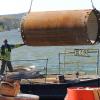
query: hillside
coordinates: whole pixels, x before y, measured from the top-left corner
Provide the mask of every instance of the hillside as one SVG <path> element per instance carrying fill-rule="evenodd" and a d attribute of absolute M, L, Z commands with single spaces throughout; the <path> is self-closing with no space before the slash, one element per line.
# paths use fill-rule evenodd
<path fill-rule="evenodd" d="M 20 27 L 20 23 L 21 19 L 25 14 L 26 13 L 20 13 L 22 14 L 18 14 L 6 15 L 1 15 L 0 18 L 0 31 L 4 31 L 18 28 Z"/>

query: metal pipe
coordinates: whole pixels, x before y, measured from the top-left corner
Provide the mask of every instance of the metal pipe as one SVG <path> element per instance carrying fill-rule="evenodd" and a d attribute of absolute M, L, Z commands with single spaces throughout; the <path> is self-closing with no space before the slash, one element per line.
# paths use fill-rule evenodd
<path fill-rule="evenodd" d="M 55 11 L 37 12 L 32 12 L 28 14 L 22 19 L 21 24 L 21 32 L 23 39 L 23 40 L 27 45 L 34 46 L 56 46 L 73 45 L 87 45 L 94 44 L 96 41 L 98 33 L 98 22 L 97 17 L 93 10 L 87 9 L 89 10 L 71 10 L 59 11 Z"/>

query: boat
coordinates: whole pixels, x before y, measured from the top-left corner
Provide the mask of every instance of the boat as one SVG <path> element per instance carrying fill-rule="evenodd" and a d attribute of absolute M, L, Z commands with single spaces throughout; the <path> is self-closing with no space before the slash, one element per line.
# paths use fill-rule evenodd
<path fill-rule="evenodd" d="M 76 80 L 72 81 L 67 81 L 64 83 L 62 83 L 58 84 L 60 83 L 56 84 L 55 83 L 53 84 L 46 84 L 48 83 L 44 84 L 33 84 L 35 83 L 31 84 L 21 84 L 21 92 L 24 93 L 31 94 L 35 94 L 40 96 L 40 100 L 52 100 L 50 99 L 55 100 L 53 99 L 60 100 L 64 100 L 65 95 L 66 97 L 67 92 L 67 88 L 72 87 L 100 87 L 100 78 L 96 78 L 98 79 L 94 79 L 82 81 L 74 81 Z"/>
<path fill-rule="evenodd" d="M 64 100 L 64 96 L 65 97 L 67 93 L 67 89 L 71 87 L 100 87 L 100 78 L 98 76 L 98 72 L 99 74 L 98 70 L 97 71 L 97 75 L 94 77 L 91 76 L 93 75 L 88 75 L 79 71 L 79 74 L 78 72 L 74 73 L 64 74 L 58 73 L 60 74 L 48 74 L 47 71 L 44 74 L 37 70 L 38 71 L 33 70 L 32 72 L 32 69 L 27 71 L 24 70 L 24 72 L 21 68 L 21 72 L 17 71 L 19 72 L 11 77 L 10 75 L 10 78 L 17 80 L 21 80 L 21 84 L 20 82 L 21 87 L 21 89 L 20 87 L 22 93 L 29 94 L 34 94 L 39 96 L 40 98 L 40 100 L 52 100 L 50 99 Z M 73 53 L 71 50 L 68 50 L 69 52 L 66 51 L 64 56 L 66 55 L 67 56 L 66 54 L 71 55 L 76 54 L 72 57 L 76 56 L 74 57 L 85 57 L 89 59 L 91 60 L 89 61 L 91 61 L 92 58 L 90 59 L 91 56 L 92 55 L 90 54 L 95 52 L 95 56 L 98 57 L 95 62 L 96 62 L 100 61 L 98 60 L 99 58 L 98 49 L 75 49 L 74 51 L 73 49 Z M 75 66 L 75 62 L 67 62 L 65 61 L 66 59 L 65 60 L 64 58 L 65 63 L 63 63 L 65 67 L 65 64 L 71 64 L 73 63 Z M 45 67 L 46 69 L 45 68 L 46 71 L 48 67 L 47 66 Z M 98 63 L 96 63 L 97 65 L 97 69 L 98 69 Z M 82 63 L 86 63 L 88 62 L 82 62 Z M 61 52 L 61 54 L 64 54 L 64 53 Z M 38 59 L 36 60 L 40 60 L 42 59 Z M 91 62 L 88 61 L 89 64 Z M 44 64 L 46 65 L 48 64 Z M 62 65 L 62 62 L 61 63 Z"/>

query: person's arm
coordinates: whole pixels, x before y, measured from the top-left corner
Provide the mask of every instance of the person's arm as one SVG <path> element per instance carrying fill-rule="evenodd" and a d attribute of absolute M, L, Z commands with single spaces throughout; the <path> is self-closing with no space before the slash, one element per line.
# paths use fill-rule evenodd
<path fill-rule="evenodd" d="M 11 49 L 17 48 L 22 46 L 26 44 L 16 44 L 14 45 L 10 45 L 11 47 Z"/>
<path fill-rule="evenodd" d="M 2 59 L 1 52 L 1 47 L 0 50 L 0 61 Z"/>

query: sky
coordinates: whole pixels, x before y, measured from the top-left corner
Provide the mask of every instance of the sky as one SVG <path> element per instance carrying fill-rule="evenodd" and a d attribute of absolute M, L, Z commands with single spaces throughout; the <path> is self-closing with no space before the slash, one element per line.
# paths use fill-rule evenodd
<path fill-rule="evenodd" d="M 33 0 L 32 7 L 31 6 L 31 11 L 46 11 L 61 10 L 70 10 L 85 9 L 92 9 L 92 7 L 91 0 Z M 28 12 L 31 4 L 31 0 L 0 0 L 0 15 L 11 14 L 15 14 L 19 13 Z M 96 9 L 100 10 L 100 0 L 92 0 L 94 5 L 96 8 Z"/>

